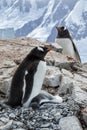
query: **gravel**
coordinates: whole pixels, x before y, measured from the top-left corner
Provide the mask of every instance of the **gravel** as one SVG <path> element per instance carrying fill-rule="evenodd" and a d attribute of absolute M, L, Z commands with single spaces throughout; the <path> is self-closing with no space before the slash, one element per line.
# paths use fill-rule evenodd
<path fill-rule="evenodd" d="M 25 108 L 19 107 L 15 109 L 13 109 L 4 105 L 5 104 L 0 104 L 0 121 L 5 124 L 4 125 L 8 123 L 11 119 L 13 121 L 12 126 L 11 125 L 12 130 L 42 130 L 49 130 L 47 129 L 54 130 L 60 130 L 59 122 L 61 118 L 66 117 L 67 115 L 67 117 L 75 115 L 78 115 L 79 109 L 80 111 L 79 105 L 75 104 L 75 103 L 72 98 L 63 97 L 65 98 L 63 103 L 57 104 L 49 103 L 45 103 L 42 105 L 41 105 L 39 109 L 37 109 L 33 110 L 30 106 L 30 108 Z"/>

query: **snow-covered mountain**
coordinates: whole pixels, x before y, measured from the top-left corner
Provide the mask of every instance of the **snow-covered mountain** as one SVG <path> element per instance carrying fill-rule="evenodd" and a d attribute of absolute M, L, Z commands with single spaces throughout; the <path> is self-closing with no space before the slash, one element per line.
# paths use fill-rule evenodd
<path fill-rule="evenodd" d="M 87 0 L 72 0 L 74 1 L 66 0 L 0 0 L 0 37 L 5 37 L 4 35 L 8 34 L 6 33 L 2 33 L 6 31 L 1 31 L 3 30 L 7 30 L 13 37 L 11 29 L 12 30 L 13 28 L 13 32 L 15 35 L 15 37 L 26 36 L 32 37 L 44 42 L 47 41 L 54 42 L 57 34 L 56 28 L 54 27 L 63 25 L 66 26 L 68 28 L 73 38 L 73 39 L 78 40 L 87 39 Z M 8 35 L 7 36 L 6 38 L 8 38 Z"/>
<path fill-rule="evenodd" d="M 74 39 L 80 39 L 86 37 L 87 31 L 87 0 L 75 0 L 71 1 L 67 0 L 0 0 L 0 17 L 1 15 L 0 22 L 0 29 L 13 28 L 15 32 L 15 36 L 17 37 L 22 36 L 30 36 L 38 39 L 42 41 L 54 41 L 56 35 L 56 31 L 55 26 L 64 25 L 66 25 L 69 29 L 71 32 Z"/>
<path fill-rule="evenodd" d="M 81 0 L 77 2 L 73 9 L 69 14 L 65 20 L 65 22 L 66 26 L 70 29 L 72 33 L 74 38 L 77 39 L 85 38 L 87 35 L 87 0 Z"/>

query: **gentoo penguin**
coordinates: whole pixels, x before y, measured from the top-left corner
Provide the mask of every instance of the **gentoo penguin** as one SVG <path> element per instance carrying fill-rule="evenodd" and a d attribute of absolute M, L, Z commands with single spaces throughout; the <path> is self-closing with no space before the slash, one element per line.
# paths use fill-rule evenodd
<path fill-rule="evenodd" d="M 66 55 L 71 57 L 78 62 L 81 62 L 81 60 L 77 49 L 72 39 L 68 30 L 69 29 L 67 29 L 62 26 L 63 27 L 56 27 L 56 28 L 58 32 L 57 36 L 55 41 L 61 46 L 62 46 L 63 50 L 63 54 L 67 54 Z"/>
<path fill-rule="evenodd" d="M 63 100 L 62 97 L 61 97 L 58 95 L 54 96 L 44 90 L 41 90 L 39 94 L 34 98 L 32 100 L 30 104 L 30 107 L 35 108 L 33 109 L 41 108 L 39 107 L 45 103 L 50 103 L 54 104 L 57 103 L 55 104 L 62 103 Z"/>
<path fill-rule="evenodd" d="M 48 51 L 52 50 L 52 48 L 50 48 L 43 46 L 45 47 L 36 47 L 33 49 L 31 51 L 22 62 L 19 66 L 14 75 L 12 80 L 10 93 L 8 101 L 6 104 L 12 106 L 10 107 L 14 107 L 21 106 L 28 107 L 32 99 L 39 94 L 42 87 L 42 84 L 45 77 L 46 69 L 46 63 L 44 59 L 44 58 Z"/>

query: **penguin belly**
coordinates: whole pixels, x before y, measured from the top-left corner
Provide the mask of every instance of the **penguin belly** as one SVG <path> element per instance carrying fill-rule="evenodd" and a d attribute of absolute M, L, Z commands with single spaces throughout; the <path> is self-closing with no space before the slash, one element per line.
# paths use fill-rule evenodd
<path fill-rule="evenodd" d="M 48 103 L 62 103 L 63 101 L 62 97 L 61 97 L 58 95 L 54 96 L 51 94 L 43 90 L 41 90 L 40 94 L 36 97 L 39 98 L 40 102 L 39 100 L 39 104 Z"/>
<path fill-rule="evenodd" d="M 72 58 L 77 60 L 76 52 L 75 51 L 71 40 L 67 38 L 58 38 L 60 39 L 56 39 L 56 41 L 63 49 L 63 54 L 68 55 L 66 56 L 71 56 Z"/>
<path fill-rule="evenodd" d="M 28 107 L 29 106 L 32 99 L 40 93 L 42 86 L 45 76 L 46 72 L 46 62 L 44 61 L 40 61 L 37 67 L 37 70 L 35 74 L 34 73 L 33 83 L 32 90 L 29 97 L 25 103 L 23 105 L 24 107 Z M 26 89 L 26 88 L 25 87 L 25 89 Z M 26 96 L 26 95 L 25 94 L 25 96 Z"/>

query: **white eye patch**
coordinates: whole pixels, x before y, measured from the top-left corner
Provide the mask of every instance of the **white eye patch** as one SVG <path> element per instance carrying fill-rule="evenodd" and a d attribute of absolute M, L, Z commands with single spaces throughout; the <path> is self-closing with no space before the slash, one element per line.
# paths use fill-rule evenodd
<path fill-rule="evenodd" d="M 36 48 L 40 51 L 43 51 L 44 52 L 43 48 L 39 47 Z"/>

